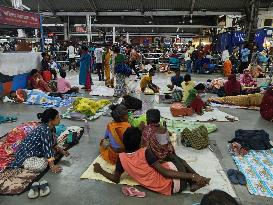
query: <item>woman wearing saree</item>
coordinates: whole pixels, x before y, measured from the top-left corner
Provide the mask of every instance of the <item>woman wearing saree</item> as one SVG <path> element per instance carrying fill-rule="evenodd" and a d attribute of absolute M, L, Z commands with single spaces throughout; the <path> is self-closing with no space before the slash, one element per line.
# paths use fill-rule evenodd
<path fill-rule="evenodd" d="M 272 87 L 268 89 L 265 93 L 263 97 L 262 102 L 260 108 L 260 112 L 262 117 L 266 120 L 273 122 L 273 87 Z"/>
<path fill-rule="evenodd" d="M 104 139 L 101 140 L 100 145 L 100 153 L 103 159 L 112 164 L 116 164 L 117 159 L 119 153 L 124 152 L 123 135 L 127 128 L 132 126 L 128 123 L 128 112 L 127 108 L 123 105 L 113 105 L 109 108 L 112 110 L 111 115 L 115 121 L 108 123 Z"/>
<path fill-rule="evenodd" d="M 107 87 L 112 86 L 113 86 L 113 85 L 110 78 L 110 61 L 112 57 L 111 52 L 109 46 L 108 48 L 107 46 L 106 51 L 103 55 L 103 63 L 105 74 L 105 84 Z"/>
<path fill-rule="evenodd" d="M 89 53 L 88 52 L 88 48 L 86 46 L 82 46 L 82 54 L 80 60 L 80 66 L 79 83 L 80 85 L 84 85 L 83 89 L 86 89 L 87 91 L 91 91 L 91 71 L 90 73 L 91 66 L 91 57 Z"/>
<path fill-rule="evenodd" d="M 38 89 L 44 92 L 52 92 L 52 90 L 49 85 L 49 84 L 44 81 L 42 77 L 38 71 L 39 70 L 33 69 L 30 74 L 30 76 L 28 80 L 28 88 L 31 89 Z"/>

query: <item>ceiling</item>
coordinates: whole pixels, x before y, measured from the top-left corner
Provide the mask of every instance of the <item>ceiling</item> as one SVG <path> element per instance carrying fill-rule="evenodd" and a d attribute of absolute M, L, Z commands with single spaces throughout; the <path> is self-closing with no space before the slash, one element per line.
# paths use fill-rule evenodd
<path fill-rule="evenodd" d="M 118 30 L 125 30 L 129 32 L 147 33 L 154 32 L 172 33 L 178 30 L 173 26 L 169 28 L 157 28 L 163 25 L 176 25 L 182 27 L 186 24 L 185 28 L 180 28 L 180 32 L 182 30 L 187 33 L 201 33 L 203 28 L 210 29 L 209 27 L 217 25 L 218 16 L 227 14 L 232 15 L 244 14 L 247 6 L 250 0 L 22 0 L 23 4 L 31 9 L 30 11 L 42 13 L 45 17 L 43 23 L 48 24 L 61 23 L 69 21 L 67 16 L 70 16 L 69 23 L 85 24 L 86 20 L 86 14 L 96 17 L 96 21 L 91 22 L 97 25 L 97 28 L 106 32 L 112 31 L 111 25 L 121 24 L 126 26 L 118 28 Z M 268 8 L 273 6 L 273 0 L 261 0 L 260 6 L 263 8 Z M 0 5 L 5 6 L 11 6 L 10 0 L 0 0 Z M 128 28 L 126 25 L 146 25 L 146 29 L 138 26 Z M 102 24 L 108 24 L 109 28 L 101 27 Z"/>

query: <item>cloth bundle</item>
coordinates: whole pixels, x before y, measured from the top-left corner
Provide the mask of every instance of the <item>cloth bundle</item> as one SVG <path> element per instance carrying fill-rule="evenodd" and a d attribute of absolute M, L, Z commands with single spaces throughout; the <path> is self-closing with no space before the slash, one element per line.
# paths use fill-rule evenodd
<path fill-rule="evenodd" d="M 207 128 L 203 125 L 199 127 L 192 130 L 187 129 L 189 128 L 184 129 L 181 133 L 181 142 L 184 146 L 189 147 L 191 147 L 198 150 L 206 148 L 209 144 L 209 140 Z"/>
<path fill-rule="evenodd" d="M 172 114 L 174 117 L 189 116 L 193 115 L 193 111 L 192 108 L 189 108 L 185 107 L 180 103 L 174 103 L 170 106 L 170 110 Z"/>

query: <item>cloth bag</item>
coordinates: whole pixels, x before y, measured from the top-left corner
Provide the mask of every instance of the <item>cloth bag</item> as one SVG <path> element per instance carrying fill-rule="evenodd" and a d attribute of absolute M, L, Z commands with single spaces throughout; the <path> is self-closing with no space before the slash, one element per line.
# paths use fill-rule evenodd
<path fill-rule="evenodd" d="M 173 116 L 176 117 L 189 116 L 193 115 L 193 111 L 192 108 L 188 108 L 184 106 L 180 103 L 174 103 L 170 106 L 170 110 Z"/>
<path fill-rule="evenodd" d="M 46 158 L 33 157 L 29 157 L 31 158 L 28 158 L 24 161 L 23 166 L 26 169 L 34 172 L 38 172 L 38 173 L 42 172 L 47 168 L 48 164 L 48 162 Z"/>

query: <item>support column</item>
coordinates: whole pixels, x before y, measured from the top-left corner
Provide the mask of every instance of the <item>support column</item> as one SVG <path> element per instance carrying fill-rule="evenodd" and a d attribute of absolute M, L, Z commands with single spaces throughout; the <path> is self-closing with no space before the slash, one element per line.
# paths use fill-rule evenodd
<path fill-rule="evenodd" d="M 92 40 L 91 25 L 91 16 L 90 15 L 86 15 L 86 26 L 87 30 L 86 28 L 87 36 L 87 40 L 89 44 Z"/>
<path fill-rule="evenodd" d="M 126 40 L 127 44 L 131 44 L 130 43 L 129 33 L 127 32 L 126 36 Z"/>
<path fill-rule="evenodd" d="M 68 39 L 68 23 L 66 22 L 63 23 L 64 31 L 64 40 L 67 41 Z"/>
<path fill-rule="evenodd" d="M 116 42 L 116 38 L 115 40 L 116 36 L 116 30 L 114 26 L 113 29 L 113 44 L 117 43 Z"/>
<path fill-rule="evenodd" d="M 256 28 L 257 30 L 258 22 L 258 13 L 260 5 L 261 0 L 251 0 L 249 6 L 249 8 L 247 14 L 247 26 L 246 31 L 247 29 L 246 36 L 247 41 L 251 42 L 254 40 L 255 32 Z"/>

